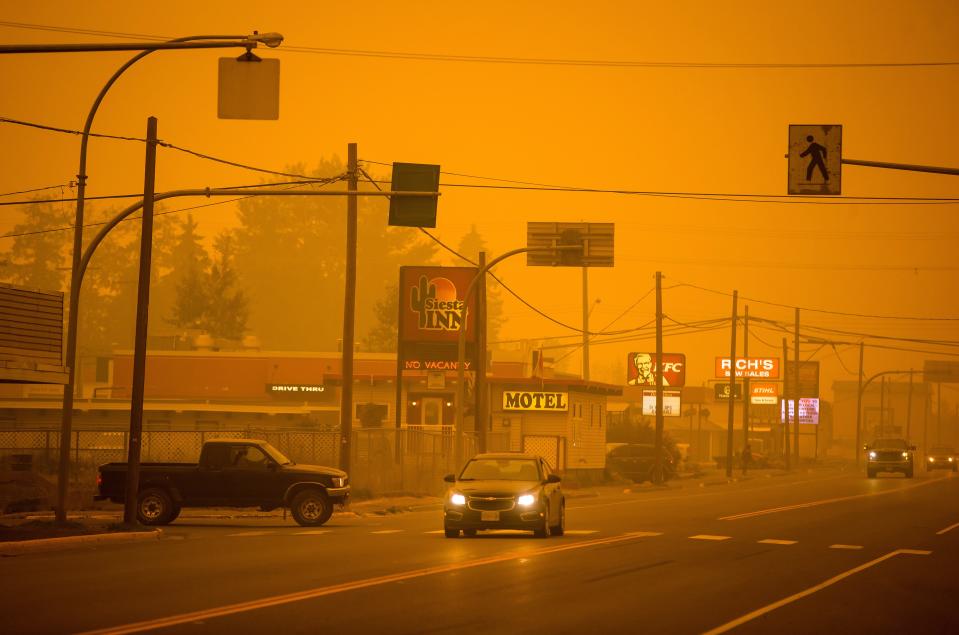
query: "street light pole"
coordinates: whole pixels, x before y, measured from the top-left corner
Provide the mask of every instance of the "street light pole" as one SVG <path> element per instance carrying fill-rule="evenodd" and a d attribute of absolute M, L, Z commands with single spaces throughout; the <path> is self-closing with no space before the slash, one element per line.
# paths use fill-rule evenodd
<path fill-rule="evenodd" d="M 139 46 L 143 50 L 125 63 L 109 78 L 97 96 L 87 116 L 81 138 L 79 166 L 77 178 L 77 191 L 69 303 L 64 364 L 67 370 L 67 382 L 64 386 L 59 454 L 57 499 L 55 509 L 55 520 L 63 523 L 66 519 L 66 503 L 69 474 L 70 449 L 76 368 L 76 357 L 79 297 L 81 278 L 80 263 L 83 246 L 82 232 L 84 215 L 87 151 L 90 132 L 94 118 L 107 92 L 124 72 L 142 58 L 156 50 L 171 48 L 169 44 L 177 44 L 176 49 L 194 49 L 231 47 L 252 49 L 261 41 L 271 47 L 279 45 L 283 38 L 278 34 L 264 34 L 263 36 L 227 35 L 189 36 L 172 40 L 166 43 L 150 43 Z M 36 51 L 0 50 L 0 52 L 40 52 Z M 94 48 L 89 50 L 111 50 Z M 48 52 L 68 52 L 53 50 Z"/>

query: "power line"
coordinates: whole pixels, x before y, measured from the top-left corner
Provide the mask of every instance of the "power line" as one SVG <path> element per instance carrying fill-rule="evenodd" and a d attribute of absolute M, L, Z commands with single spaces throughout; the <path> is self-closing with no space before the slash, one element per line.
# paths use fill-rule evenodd
<path fill-rule="evenodd" d="M 54 189 L 58 189 L 69 188 L 73 188 L 76 183 L 72 182 L 65 184 L 61 184 L 18 191 L 4 193 L 0 194 L 0 197 L 43 191 Z M 62 201 L 64 199 L 57 199 Z"/>
<path fill-rule="evenodd" d="M 903 320 L 914 321 L 959 321 L 958 317 L 933 317 L 911 316 L 901 316 L 854 313 L 791 305 L 752 298 L 740 295 L 740 299 L 771 306 L 793 309 L 799 309 L 803 311 L 850 317 L 877 319 Z M 687 287 L 727 297 L 732 297 L 731 293 L 721 291 L 685 282 L 679 282 L 669 288 Z"/>
<path fill-rule="evenodd" d="M 758 70 L 805 69 L 840 69 L 942 67 L 959 66 L 959 61 L 938 60 L 905 62 L 845 62 L 799 63 L 769 62 L 763 63 L 741 62 L 659 61 L 552 58 L 431 53 L 284 45 L 278 52 L 286 51 L 311 54 L 424 61 L 547 66 L 619 68 L 717 69 L 754 69 Z M 95 30 L 17 22 L 1 21 L 0 25 L 6 27 L 121 38 L 135 38 L 160 41 L 170 39 L 165 36 Z"/>

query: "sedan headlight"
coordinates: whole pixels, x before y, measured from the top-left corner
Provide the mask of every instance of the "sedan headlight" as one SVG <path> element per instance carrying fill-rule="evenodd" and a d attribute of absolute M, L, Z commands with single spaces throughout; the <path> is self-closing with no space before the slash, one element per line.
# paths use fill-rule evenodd
<path fill-rule="evenodd" d="M 533 504 L 537 498 L 532 494 L 525 494 L 518 497 L 517 502 L 520 506 L 529 506 Z"/>
<path fill-rule="evenodd" d="M 948 460 L 949 462 L 953 462 L 954 461 L 953 457 L 949 457 Z"/>
<path fill-rule="evenodd" d="M 461 506 L 466 504 L 466 498 L 463 494 L 457 493 L 453 493 L 450 498 L 450 502 L 454 505 Z"/>
<path fill-rule="evenodd" d="M 902 457 L 904 458 L 908 458 L 909 456 L 908 452 L 904 451 L 902 453 Z"/>
<path fill-rule="evenodd" d="M 928 457 L 928 461 L 930 462 L 934 462 L 935 460 L 935 458 L 933 457 Z"/>
<path fill-rule="evenodd" d="M 874 459 L 878 456 L 877 455 L 875 451 L 870 451 L 869 453 L 869 457 L 870 459 Z"/>

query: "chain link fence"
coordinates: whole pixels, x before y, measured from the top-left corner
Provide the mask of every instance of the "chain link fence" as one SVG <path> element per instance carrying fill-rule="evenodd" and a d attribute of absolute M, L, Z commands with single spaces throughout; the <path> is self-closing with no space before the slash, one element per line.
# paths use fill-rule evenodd
<path fill-rule="evenodd" d="M 427 430 L 412 428 L 358 428 L 352 435 L 350 480 L 356 493 L 369 495 L 402 492 L 437 494 L 443 491 L 443 475 L 457 471 L 477 450 L 476 436 L 470 433 L 456 434 L 451 429 Z M 234 430 L 147 430 L 142 433 L 141 462 L 197 462 L 204 441 L 216 438 L 264 439 L 296 463 L 339 467 L 342 436 L 336 431 L 273 430 L 247 428 Z M 60 434 L 58 430 L 0 429 L 0 462 L 43 473 L 56 471 L 59 454 Z M 74 430 L 71 436 L 71 454 L 73 479 L 95 479 L 95 467 L 101 464 L 127 461 L 128 432 L 115 430 Z M 489 434 L 487 438 L 487 451 L 508 451 L 509 434 Z"/>

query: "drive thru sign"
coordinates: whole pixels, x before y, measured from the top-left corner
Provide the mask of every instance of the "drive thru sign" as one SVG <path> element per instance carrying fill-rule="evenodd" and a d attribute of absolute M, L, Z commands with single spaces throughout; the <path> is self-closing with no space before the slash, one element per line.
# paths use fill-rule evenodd
<path fill-rule="evenodd" d="M 788 194 L 809 195 L 841 195 L 841 161 L 842 125 L 789 125 L 788 166 Z"/>

